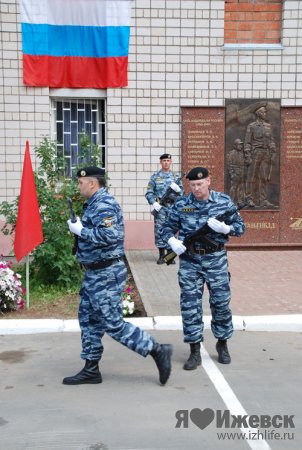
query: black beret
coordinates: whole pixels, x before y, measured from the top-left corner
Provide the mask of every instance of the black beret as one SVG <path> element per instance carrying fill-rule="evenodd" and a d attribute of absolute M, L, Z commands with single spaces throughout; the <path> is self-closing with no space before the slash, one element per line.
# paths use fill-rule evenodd
<path fill-rule="evenodd" d="M 186 178 L 190 180 L 198 180 L 206 178 L 209 176 L 208 169 L 201 167 L 196 167 L 192 169 L 187 173 Z"/>
<path fill-rule="evenodd" d="M 166 154 L 162 154 L 160 157 L 160 160 L 165 159 L 172 159 L 171 154 L 165 153 Z"/>
<path fill-rule="evenodd" d="M 77 173 L 77 177 L 87 177 L 100 176 L 104 176 L 105 174 L 105 169 L 100 168 L 95 166 L 87 166 L 89 167 L 84 167 L 78 170 Z"/>

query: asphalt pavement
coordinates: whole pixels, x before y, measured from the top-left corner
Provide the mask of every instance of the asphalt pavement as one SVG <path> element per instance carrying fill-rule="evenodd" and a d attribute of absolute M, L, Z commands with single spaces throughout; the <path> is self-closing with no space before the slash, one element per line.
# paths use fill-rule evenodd
<path fill-rule="evenodd" d="M 166 386 L 159 386 L 157 369 L 151 357 L 143 358 L 105 335 L 104 340 L 105 351 L 100 367 L 104 383 L 97 385 L 65 386 L 62 382 L 63 377 L 75 374 L 84 365 L 80 358 L 80 335 L 77 322 L 57 320 L 19 321 L 0 320 L 0 404 L 1 450 L 109 450 L 256 449 L 298 450 L 302 448 L 302 399 L 301 390 L 302 358 L 301 307 L 301 252 L 229 252 L 233 296 L 232 303 L 236 330 L 229 344 L 232 361 L 230 365 L 218 364 L 214 338 L 209 330 L 210 318 L 206 294 L 204 301 L 206 325 L 205 340 L 202 347 L 202 366 L 193 371 L 183 371 L 182 366 L 188 355 L 188 345 L 183 344 L 178 302 L 177 271 L 179 266 L 159 266 L 155 264 L 156 253 L 145 251 L 126 253 L 149 317 L 131 320 L 148 330 L 161 343 L 172 343 L 174 348 L 172 374 Z"/>
<path fill-rule="evenodd" d="M 214 450 L 255 449 L 300 450 L 302 445 L 302 410 L 301 393 L 302 337 L 300 333 L 237 332 L 230 345 L 232 364 L 225 366 L 217 363 L 215 343 L 210 331 L 206 331 L 202 354 L 204 364 L 195 371 L 183 371 L 182 366 L 188 354 L 187 345 L 183 344 L 181 331 L 150 331 L 161 342 L 168 342 L 174 345 L 172 374 L 166 386 L 159 386 L 157 369 L 151 357 L 144 358 L 122 346 L 105 335 L 104 340 L 105 352 L 100 366 L 103 379 L 103 384 L 93 385 L 67 386 L 62 384 L 63 377 L 76 373 L 83 365 L 79 358 L 80 346 L 80 333 L 50 333 L 21 335 L 6 335 L 1 337 L 0 367 L 0 422 L 1 432 L 0 449 L 7 450 L 165 450 L 201 449 Z"/>

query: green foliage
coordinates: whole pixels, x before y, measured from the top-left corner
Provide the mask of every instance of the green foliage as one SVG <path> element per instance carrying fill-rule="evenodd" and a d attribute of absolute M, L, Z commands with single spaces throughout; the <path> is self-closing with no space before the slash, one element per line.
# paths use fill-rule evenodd
<path fill-rule="evenodd" d="M 90 138 L 87 134 L 83 133 L 84 134 L 79 135 L 79 152 L 80 156 L 79 161 L 79 167 L 88 166 L 99 166 L 101 165 L 100 156 L 100 150 L 98 145 L 96 144 L 91 143 Z"/>
<path fill-rule="evenodd" d="M 81 216 L 83 201 L 79 195 L 76 180 L 64 176 L 65 170 L 64 159 L 57 158 L 56 143 L 45 137 L 35 151 L 40 161 L 39 167 L 35 174 L 35 181 L 43 229 L 44 242 L 32 252 L 32 261 L 30 265 L 31 277 L 31 282 L 38 285 L 55 285 L 70 288 L 78 286 L 81 279 L 81 270 L 72 252 L 74 237 L 69 231 L 66 223 L 70 216 L 68 204 L 68 198 L 72 198 L 75 214 Z M 2 229 L 3 233 L 12 235 L 15 228 L 19 197 L 10 203 L 4 201 L 0 206 L 0 214 L 5 217 L 5 223 Z M 89 145 L 86 140 L 85 153 L 81 150 L 83 157 L 83 161 L 88 159 Z M 96 165 L 102 164 L 95 153 L 93 161 Z"/>

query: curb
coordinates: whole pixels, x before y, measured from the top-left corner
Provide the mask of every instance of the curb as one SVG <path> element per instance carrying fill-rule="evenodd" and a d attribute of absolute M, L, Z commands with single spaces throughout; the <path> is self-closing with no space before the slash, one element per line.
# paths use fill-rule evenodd
<path fill-rule="evenodd" d="M 241 331 L 291 332 L 302 332 L 302 314 L 297 314 L 293 315 L 277 315 L 255 316 L 233 316 L 233 320 L 234 330 Z M 42 319 L 10 319 L 8 320 L 0 320 L 0 335 L 21 334 L 32 334 L 62 332 L 80 332 L 78 320 Z M 182 330 L 182 323 L 181 316 L 155 316 L 157 317 L 125 318 L 126 321 L 146 330 L 164 331 L 167 330 Z M 204 316 L 205 329 L 211 329 L 211 316 Z"/>

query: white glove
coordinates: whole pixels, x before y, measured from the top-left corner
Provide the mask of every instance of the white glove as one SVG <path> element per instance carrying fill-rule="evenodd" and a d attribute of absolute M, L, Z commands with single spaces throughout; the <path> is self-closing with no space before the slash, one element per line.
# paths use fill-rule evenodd
<path fill-rule="evenodd" d="M 173 181 L 170 185 L 170 187 L 174 192 L 179 193 L 181 190 L 179 186 L 174 182 Z"/>
<path fill-rule="evenodd" d="M 176 237 L 171 237 L 170 239 L 169 237 L 168 243 L 172 249 L 178 256 L 185 252 L 186 251 L 186 247 L 184 246 L 182 241 L 175 238 Z"/>
<path fill-rule="evenodd" d="M 152 209 L 153 207 L 152 211 L 154 208 L 158 213 L 162 207 L 158 202 L 154 202 L 152 205 Z"/>
<path fill-rule="evenodd" d="M 210 218 L 207 222 L 208 226 L 216 232 L 219 233 L 226 234 L 230 233 L 231 227 L 224 222 L 220 222 L 220 221 L 214 218 Z"/>
<path fill-rule="evenodd" d="M 81 231 L 83 227 L 83 226 L 81 222 L 79 217 L 77 217 L 77 221 L 73 223 L 70 218 L 67 222 L 67 223 L 69 227 L 69 230 L 73 233 L 79 236 L 81 236 Z"/>

